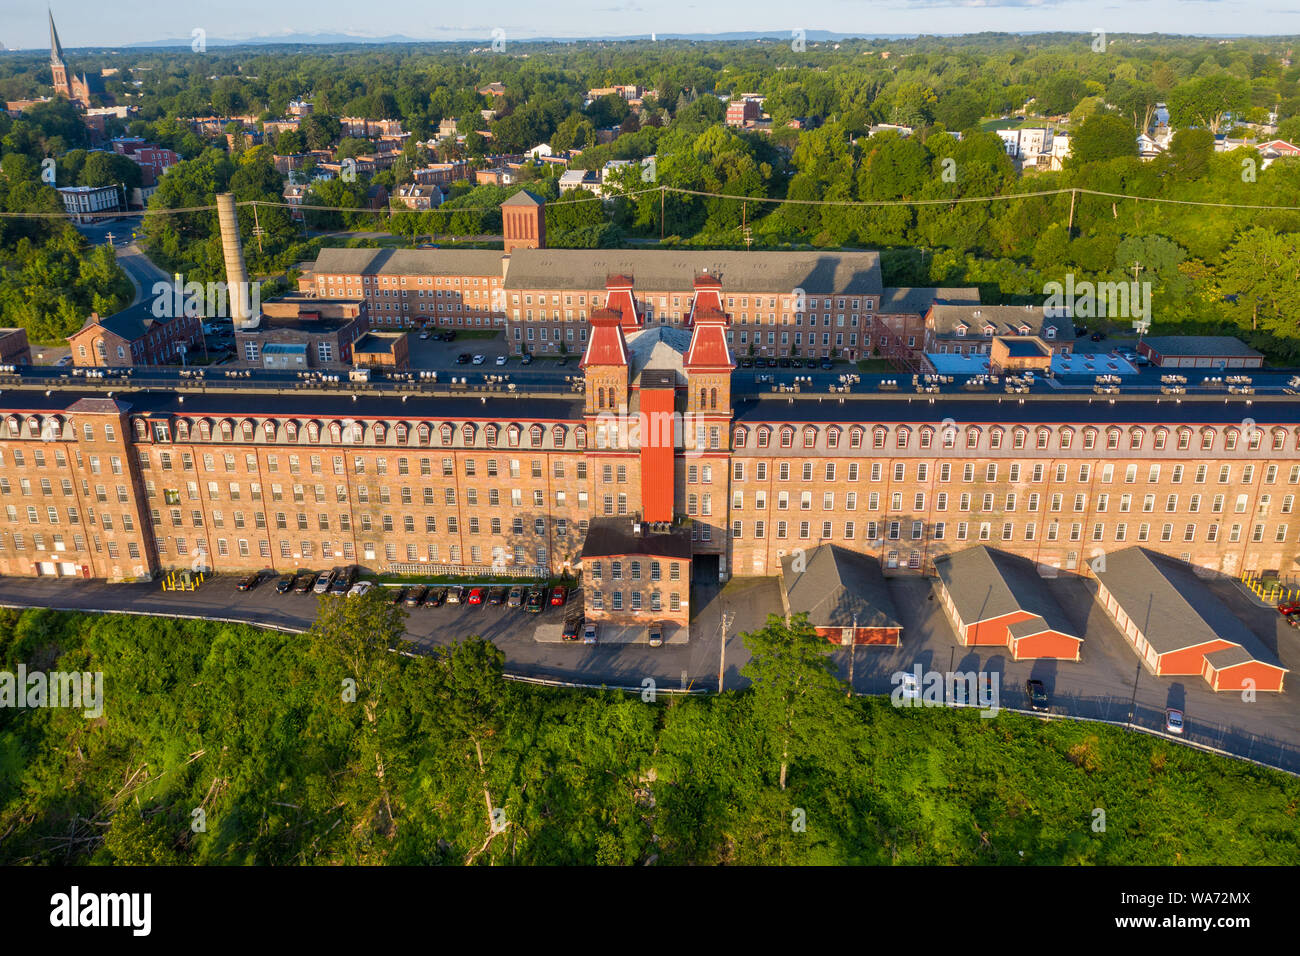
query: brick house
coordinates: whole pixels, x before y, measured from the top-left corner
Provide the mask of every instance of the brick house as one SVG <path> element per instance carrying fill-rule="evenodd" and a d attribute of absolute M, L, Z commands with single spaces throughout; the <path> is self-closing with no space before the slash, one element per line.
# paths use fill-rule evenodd
<path fill-rule="evenodd" d="M 153 313 L 154 301 L 147 299 L 106 318 L 92 312 L 80 330 L 68 337 L 73 365 L 89 367 L 122 367 L 182 364 L 182 359 L 201 339 L 201 319 L 197 316 L 156 317 Z"/>

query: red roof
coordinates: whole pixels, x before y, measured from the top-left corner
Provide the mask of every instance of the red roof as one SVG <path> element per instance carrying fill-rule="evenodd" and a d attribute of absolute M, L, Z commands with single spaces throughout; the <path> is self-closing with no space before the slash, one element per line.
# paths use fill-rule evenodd
<path fill-rule="evenodd" d="M 622 317 L 618 311 L 606 308 L 601 308 L 593 311 L 590 319 L 592 330 L 586 351 L 580 364 L 582 368 L 594 365 L 599 366 L 628 366 L 628 357 L 626 344 L 620 324 Z"/>

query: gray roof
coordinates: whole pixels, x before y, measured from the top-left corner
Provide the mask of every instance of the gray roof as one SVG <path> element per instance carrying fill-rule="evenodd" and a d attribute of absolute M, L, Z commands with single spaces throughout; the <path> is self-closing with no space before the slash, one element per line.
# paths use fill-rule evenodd
<path fill-rule="evenodd" d="M 521 206 L 536 206 L 543 205 L 544 201 L 539 197 L 533 193 L 525 189 L 521 189 L 503 202 L 502 205 Z"/>
<path fill-rule="evenodd" d="M 1263 357 L 1261 353 L 1235 338 L 1228 336 L 1169 336 L 1165 337 L 1145 337 L 1143 343 L 1162 356 L 1234 356 Z"/>
<path fill-rule="evenodd" d="M 1071 636 L 1079 636 L 1078 631 L 1045 587 L 1034 562 L 1027 558 L 981 545 L 934 559 L 935 570 L 953 602 L 962 621 L 967 625 L 995 618 L 1018 611 L 1026 611 L 1040 617 L 1045 624 L 1027 632 L 1036 634 L 1047 628 Z"/>
<path fill-rule="evenodd" d="M 361 248 L 322 248 L 318 254 L 314 267 L 316 274 L 409 275 L 488 276 L 499 275 L 501 271 L 502 252 L 493 250 L 438 249 L 420 250 L 404 250 Z"/>
<path fill-rule="evenodd" d="M 1045 306 L 992 306 L 976 304 L 936 304 L 930 313 L 929 323 L 938 335 L 954 335 L 957 327 L 963 323 L 969 327 L 968 337 L 981 337 L 984 325 L 993 325 L 995 335 L 1018 334 L 1021 326 L 1028 326 L 1032 335 L 1043 335 L 1046 328 L 1056 327 L 1058 337 L 1067 337 L 1073 341 L 1073 328 L 1071 319 L 1067 316 L 1045 316 Z"/>
<path fill-rule="evenodd" d="M 97 324 L 94 319 L 88 317 L 80 331 L 95 324 L 131 342 L 141 339 L 151 331 L 155 325 L 170 323 L 174 318 L 159 318 L 153 315 L 152 308 L 155 300 L 150 297 L 108 317 L 99 317 Z"/>
<path fill-rule="evenodd" d="M 923 315 L 936 303 L 980 303 L 978 288 L 932 287 L 907 287 L 905 288 L 886 288 L 883 292 L 878 309 L 878 313 L 911 313 Z"/>
<path fill-rule="evenodd" d="M 1250 656 L 1242 659 L 1240 652 L 1223 657 L 1224 662 L 1239 663 L 1252 659 L 1276 665 L 1276 658 L 1242 622 L 1235 613 L 1214 596 L 1190 564 L 1140 547 L 1132 547 L 1104 555 L 1104 570 L 1097 571 L 1097 577 L 1139 629 L 1150 645 L 1161 655 L 1224 639 L 1238 645 Z"/>
<path fill-rule="evenodd" d="M 807 612 L 811 624 L 818 627 L 853 627 L 873 627 L 898 628 L 902 627 L 878 560 L 835 545 L 821 545 L 802 554 L 806 565 L 803 571 L 793 570 L 798 553 L 782 557 L 782 574 L 791 613 Z"/>
<path fill-rule="evenodd" d="M 626 337 L 631 376 L 634 385 L 644 370 L 660 370 L 673 372 L 677 385 L 686 385 L 686 378 L 683 366 L 684 355 L 690 345 L 691 331 L 673 326 L 655 324 L 647 327 Z"/>
<path fill-rule="evenodd" d="M 740 294 L 792 293 L 797 288 L 812 294 L 880 295 L 882 290 L 879 257 L 877 252 L 788 252 L 634 249 L 517 249 L 512 252 L 505 288 L 518 290 L 559 288 L 578 290 L 604 289 L 607 276 L 624 275 L 633 278 L 637 292 L 684 292 L 692 289 L 695 277 L 706 270 L 722 279 L 723 295 Z"/>

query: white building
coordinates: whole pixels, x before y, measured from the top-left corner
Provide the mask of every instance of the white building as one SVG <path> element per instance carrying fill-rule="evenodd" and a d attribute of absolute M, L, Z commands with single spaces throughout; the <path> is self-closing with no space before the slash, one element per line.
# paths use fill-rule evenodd
<path fill-rule="evenodd" d="M 121 202 L 121 196 L 118 186 L 111 185 L 99 187 L 84 186 L 68 187 L 61 187 L 57 189 L 62 199 L 66 211 L 79 223 L 88 223 L 104 218 L 101 214 L 124 211 Z"/>

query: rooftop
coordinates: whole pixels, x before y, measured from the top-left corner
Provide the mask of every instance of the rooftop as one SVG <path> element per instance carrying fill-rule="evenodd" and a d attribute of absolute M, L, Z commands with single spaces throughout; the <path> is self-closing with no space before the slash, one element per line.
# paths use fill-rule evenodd
<path fill-rule="evenodd" d="M 1210 355 L 1256 357 L 1263 357 L 1261 353 L 1232 336 L 1167 336 L 1165 337 L 1146 337 L 1141 341 L 1156 353 L 1167 356 L 1203 356 Z"/>

